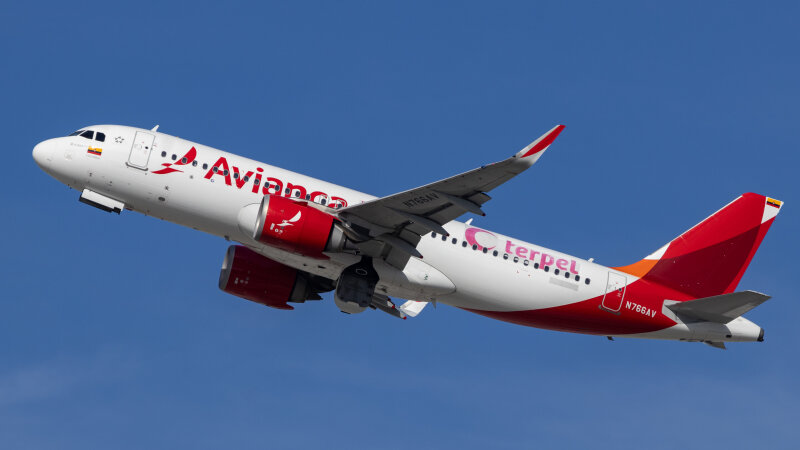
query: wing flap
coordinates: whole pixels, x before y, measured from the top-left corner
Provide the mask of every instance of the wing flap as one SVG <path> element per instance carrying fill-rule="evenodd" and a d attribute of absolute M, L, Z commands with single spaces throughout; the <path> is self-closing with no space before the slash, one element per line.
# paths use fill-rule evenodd
<path fill-rule="evenodd" d="M 407 315 L 411 317 L 415 317 L 427 306 L 428 302 L 424 302 L 411 300 L 408 300 L 398 308 Z"/>

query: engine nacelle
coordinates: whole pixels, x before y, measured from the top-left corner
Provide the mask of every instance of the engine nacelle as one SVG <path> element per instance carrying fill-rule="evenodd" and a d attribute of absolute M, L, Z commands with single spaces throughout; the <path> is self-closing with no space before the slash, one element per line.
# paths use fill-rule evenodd
<path fill-rule="evenodd" d="M 302 302 L 310 298 L 318 297 L 310 285 L 308 277 L 298 270 L 269 259 L 243 246 L 229 246 L 220 273 L 219 288 L 225 292 L 251 301 L 275 308 L 290 310 L 294 308 L 286 303 L 289 301 Z"/>
<path fill-rule="evenodd" d="M 265 244 L 295 253 L 322 259 L 328 259 L 322 252 L 326 250 L 333 251 L 339 251 L 345 247 L 347 241 L 335 218 L 331 215 L 309 206 L 306 202 L 294 200 L 274 195 L 265 195 L 259 209 L 253 235 L 254 239 Z"/>

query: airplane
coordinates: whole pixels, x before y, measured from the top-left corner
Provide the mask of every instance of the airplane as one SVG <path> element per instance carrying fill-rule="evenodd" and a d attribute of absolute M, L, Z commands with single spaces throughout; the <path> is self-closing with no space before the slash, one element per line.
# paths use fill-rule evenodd
<path fill-rule="evenodd" d="M 116 125 L 96 125 L 39 143 L 32 151 L 36 164 L 53 178 L 80 192 L 79 201 L 108 212 L 134 211 L 235 241 L 224 255 L 218 286 L 222 291 L 275 309 L 292 310 L 296 304 L 323 298 L 319 294 L 333 291 L 334 302 L 343 313 L 356 314 L 372 308 L 402 319 L 418 316 L 427 304 L 444 304 L 503 321 L 544 329 L 593 335 L 701 342 L 724 350 L 726 342 L 764 341 L 764 329 L 742 316 L 771 297 L 758 292 L 735 289 L 783 203 L 759 194 L 745 193 L 640 261 L 621 267 L 608 267 L 488 230 L 454 220 L 467 213 L 485 216 L 482 206 L 491 199 L 487 193 L 518 175 L 537 162 L 565 127 L 559 124 L 509 158 L 435 182 L 384 197 L 377 197 L 159 132 L 157 127 L 146 129 Z M 407 300 L 398 307 L 391 298 Z"/>

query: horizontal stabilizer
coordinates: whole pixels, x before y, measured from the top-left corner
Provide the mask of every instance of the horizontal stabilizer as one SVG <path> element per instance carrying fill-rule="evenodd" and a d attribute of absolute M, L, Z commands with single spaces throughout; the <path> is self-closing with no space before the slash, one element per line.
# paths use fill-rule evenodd
<path fill-rule="evenodd" d="M 743 291 L 739 292 L 708 297 L 673 304 L 666 306 L 675 313 L 707 321 L 725 324 L 749 311 L 772 297 L 753 291 Z"/>

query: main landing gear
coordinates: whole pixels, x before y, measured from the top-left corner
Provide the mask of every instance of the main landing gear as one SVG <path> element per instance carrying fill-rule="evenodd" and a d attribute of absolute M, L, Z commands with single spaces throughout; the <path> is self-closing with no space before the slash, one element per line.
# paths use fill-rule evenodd
<path fill-rule="evenodd" d="M 342 272 L 337 283 L 334 298 L 336 304 L 341 311 L 350 314 L 359 313 L 363 311 L 372 303 L 376 285 L 379 280 L 379 276 L 373 266 L 373 262 L 371 257 L 363 256 L 361 261 L 346 268 Z"/>

